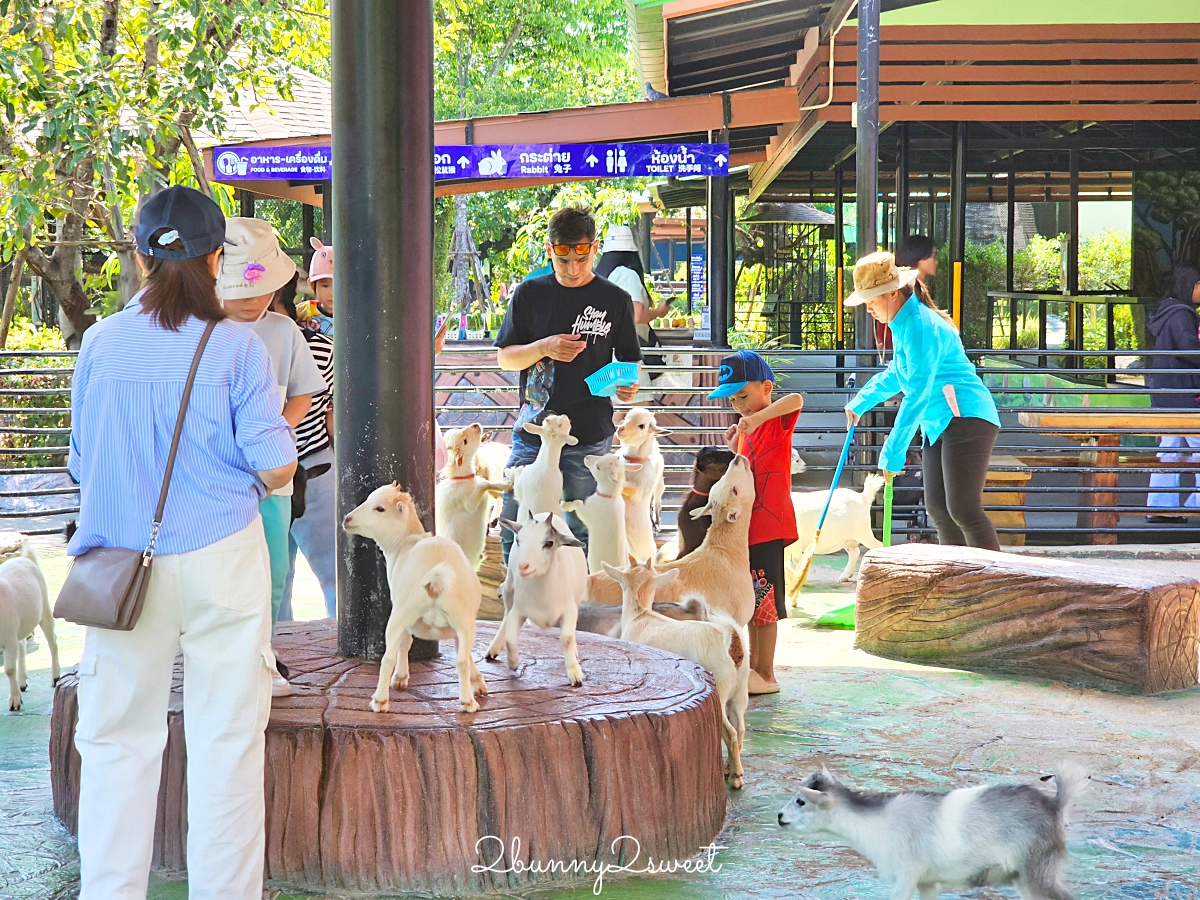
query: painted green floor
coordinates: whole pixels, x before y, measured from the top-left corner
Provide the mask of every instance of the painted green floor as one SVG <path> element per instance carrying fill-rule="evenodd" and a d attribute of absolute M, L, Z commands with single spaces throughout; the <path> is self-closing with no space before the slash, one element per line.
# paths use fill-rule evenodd
<path fill-rule="evenodd" d="M 603 896 L 625 900 L 668 898 L 811 898 L 815 900 L 882 900 L 888 896 L 865 861 L 829 843 L 805 843 L 774 825 L 776 813 L 805 774 L 823 764 L 867 788 L 947 787 L 989 780 L 1025 778 L 1043 773 L 1056 761 L 1070 755 L 1088 766 L 1096 782 L 1070 829 L 1070 878 L 1081 899 L 1192 900 L 1200 896 L 1200 691 L 1154 698 L 1119 697 L 1049 685 L 887 663 L 852 650 L 852 634 L 807 628 L 803 617 L 790 619 L 781 630 L 779 672 L 783 693 L 752 701 L 745 754 L 746 790 L 730 797 L 728 818 L 714 872 L 683 879 L 618 877 L 605 882 Z M 45 647 L 35 657 L 25 711 L 0 717 L 0 899 L 25 900 L 74 897 L 78 865 L 73 842 L 51 817 L 46 751 L 51 694 Z M 833 583 L 841 564 L 836 557 L 820 559 L 804 598 L 808 614 L 846 601 L 850 590 Z M 515 889 L 508 895 L 554 900 L 593 897 L 591 884 L 571 888 Z M 307 572 L 300 582 L 299 616 L 319 614 L 320 602 L 315 583 Z M 186 884 L 155 878 L 150 896 L 156 900 L 186 897 Z M 81 650 L 78 632 L 64 625 L 60 634 L 65 663 L 74 663 Z M 62 559 L 47 558 L 44 562 L 53 591 L 64 574 Z M 1010 891 L 982 890 L 963 895 L 988 900 L 1016 895 Z M 1184 574 L 1200 574 L 1200 564 L 1172 564 Z"/>

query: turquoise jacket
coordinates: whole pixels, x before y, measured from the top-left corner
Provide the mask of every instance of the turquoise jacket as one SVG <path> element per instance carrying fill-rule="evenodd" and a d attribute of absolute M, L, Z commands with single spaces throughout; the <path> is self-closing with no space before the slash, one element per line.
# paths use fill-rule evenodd
<path fill-rule="evenodd" d="M 980 418 L 999 426 L 1000 422 L 994 400 L 966 355 L 958 333 L 948 321 L 913 295 L 901 308 L 890 323 L 895 355 L 887 368 L 870 379 L 848 405 L 848 409 L 860 416 L 880 403 L 900 393 L 904 395 L 893 427 L 881 451 L 879 469 L 899 473 L 904 469 L 908 447 L 919 426 L 927 444 L 935 443 L 955 416 Z M 952 398 L 958 409 L 951 407 Z"/>

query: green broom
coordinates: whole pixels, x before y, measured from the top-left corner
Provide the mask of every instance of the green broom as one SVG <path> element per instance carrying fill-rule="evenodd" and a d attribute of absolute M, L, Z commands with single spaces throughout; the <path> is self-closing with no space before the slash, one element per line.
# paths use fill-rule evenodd
<path fill-rule="evenodd" d="M 855 431 L 855 425 L 850 425 L 845 442 L 833 476 L 832 484 L 830 489 L 811 542 L 805 550 L 800 562 L 800 569 L 796 591 L 801 590 L 805 584 L 817 546 L 823 525 L 827 516 L 833 494 L 837 487 L 851 448 Z"/>

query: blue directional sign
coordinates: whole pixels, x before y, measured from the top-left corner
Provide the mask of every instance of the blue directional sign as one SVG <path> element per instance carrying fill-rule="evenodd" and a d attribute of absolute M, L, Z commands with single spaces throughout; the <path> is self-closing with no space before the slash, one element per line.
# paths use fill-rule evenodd
<path fill-rule="evenodd" d="M 729 144 L 708 144 L 612 143 L 608 144 L 453 145 L 434 147 L 434 179 L 500 179 L 540 177 L 619 178 L 623 177 L 724 176 L 729 174 Z M 325 180 L 331 178 L 332 156 L 329 146 L 303 147 L 215 147 L 213 154 L 214 166 L 219 180 Z"/>

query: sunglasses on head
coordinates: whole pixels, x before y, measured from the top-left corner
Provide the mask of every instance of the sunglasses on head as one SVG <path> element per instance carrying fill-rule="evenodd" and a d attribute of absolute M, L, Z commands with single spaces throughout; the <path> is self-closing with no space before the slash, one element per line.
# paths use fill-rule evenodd
<path fill-rule="evenodd" d="M 589 254 L 593 245 L 593 241 L 586 242 L 571 244 L 552 244 L 552 250 L 554 255 L 560 258 L 566 258 L 573 249 L 581 257 Z"/>

